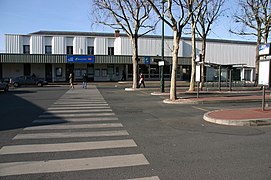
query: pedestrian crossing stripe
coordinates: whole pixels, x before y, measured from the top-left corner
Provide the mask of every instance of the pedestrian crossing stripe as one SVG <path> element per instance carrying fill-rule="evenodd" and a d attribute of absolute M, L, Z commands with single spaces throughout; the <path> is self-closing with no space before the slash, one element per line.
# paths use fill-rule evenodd
<path fill-rule="evenodd" d="M 84 132 L 68 132 L 50 133 L 36 133 L 30 134 L 32 133 L 24 134 L 17 134 L 13 139 L 13 140 L 18 139 L 40 139 L 59 138 L 70 138 L 89 137 L 98 137 L 117 136 L 125 136 L 129 135 L 127 131 L 125 130 L 120 130 L 118 131 L 102 131 Z"/>
<path fill-rule="evenodd" d="M 77 118 L 84 117 L 102 116 L 113 116 L 116 114 L 112 113 L 98 113 L 95 112 L 91 113 L 86 113 L 74 114 L 76 113 L 72 114 L 43 114 L 38 117 L 41 118 L 52 118 L 59 117 L 63 118 L 68 117 L 73 117 Z"/>
<path fill-rule="evenodd" d="M 122 127 L 124 126 L 120 123 L 100 123 L 98 124 L 63 124 L 65 125 L 61 124 L 45 125 L 39 126 L 35 126 L 24 128 L 24 130 L 53 130 L 70 129 L 81 129 L 98 128 L 113 128 Z"/>
<path fill-rule="evenodd" d="M 37 119 L 32 122 L 36 124 L 39 123 L 57 123 L 74 122 L 91 122 L 98 121 L 96 122 L 103 121 L 115 121 L 119 119 L 116 117 L 82 117 L 78 118 L 70 117 L 63 118 L 59 118 L 57 119 L 54 115 L 54 118 Z"/>
<path fill-rule="evenodd" d="M 83 150 L 90 150 L 105 149 L 114 148 L 135 147 L 137 146 L 135 142 L 130 139 L 126 139 L 128 140 L 118 140 L 104 141 L 84 142 L 67 143 L 47 144 L 39 144 L 21 145 L 5 146 L 0 149 L 0 155 L 13 154 L 37 153 L 54 152 L 76 151 Z"/>
<path fill-rule="evenodd" d="M 0 176 L 20 175 L 25 174 L 49 173 L 58 172 L 76 171 L 85 170 L 105 169 L 108 168 L 116 168 L 134 166 L 149 165 L 148 161 L 143 154 L 133 154 L 129 155 L 106 156 L 100 157 L 83 158 L 73 159 L 54 160 L 42 161 L 28 161 L 20 162 L 0 163 Z"/>

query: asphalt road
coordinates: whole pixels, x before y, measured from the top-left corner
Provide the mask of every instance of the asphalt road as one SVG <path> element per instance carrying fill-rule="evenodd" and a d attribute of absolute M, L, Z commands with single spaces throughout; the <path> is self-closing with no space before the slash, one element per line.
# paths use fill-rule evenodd
<path fill-rule="evenodd" d="M 15 145 L 25 145 L 48 144 L 72 143 L 129 140 L 136 143 L 136 147 L 109 148 L 105 149 L 83 150 L 79 144 L 73 145 L 79 149 L 63 151 L 4 154 L 0 154 L 0 165 L 7 163 L 37 161 L 41 162 L 41 166 L 51 161 L 60 160 L 73 164 L 70 170 L 56 172 L 26 173 L 14 175 L 1 176 L 4 172 L 0 170 L 0 179 L 128 179 L 152 177 L 154 179 L 196 179 L 226 179 L 267 180 L 271 179 L 271 127 L 233 127 L 211 124 L 203 120 L 203 114 L 208 111 L 223 108 L 256 107 L 256 103 L 192 105 L 177 105 L 165 104 L 161 101 L 166 97 L 150 95 L 149 91 L 138 91 L 130 92 L 124 91 L 123 87 L 107 86 L 103 85 L 89 91 L 80 90 L 79 94 L 69 94 L 68 87 L 19 88 L 5 94 L 0 91 L 0 124 L 0 148 Z M 75 121 L 76 118 L 70 122 L 62 114 L 60 119 L 65 120 L 58 125 L 64 125 L 65 129 L 36 129 L 28 130 L 23 128 L 33 126 L 33 120 L 46 118 L 39 115 L 52 115 L 50 108 L 56 107 L 55 103 L 64 101 L 64 97 L 78 104 L 82 103 L 75 100 L 84 97 L 91 99 L 99 97 L 108 105 L 107 109 L 111 110 L 117 120 L 112 122 L 120 123 L 123 127 L 114 127 L 110 129 L 119 132 L 127 131 L 129 135 L 107 136 L 91 136 L 83 137 L 79 136 L 88 132 L 100 132 L 108 130 L 108 128 L 88 128 L 87 125 L 92 125 L 96 122 Z M 139 165 L 128 164 L 127 166 L 106 168 L 83 169 L 76 170 L 72 168 L 81 166 L 75 163 L 74 159 L 84 159 L 110 157 L 113 161 L 115 157 L 126 158 L 126 154 L 133 156 L 140 155 Z M 76 134 L 80 137 L 70 137 L 42 138 L 36 134 L 43 133 L 42 135 L 59 132 L 65 133 L 69 135 Z M 68 129 L 66 125 L 84 125 L 84 129 Z M 19 138 L 23 135 L 32 133 L 32 138 Z M 55 119 L 58 114 L 49 117 Z M 113 121 L 103 121 L 109 124 Z M 53 125 L 47 121 L 46 125 Z M 95 105 L 95 101 L 90 102 Z M 74 113 L 78 115 L 84 113 Z M 94 115 L 86 117 L 90 118 Z"/>

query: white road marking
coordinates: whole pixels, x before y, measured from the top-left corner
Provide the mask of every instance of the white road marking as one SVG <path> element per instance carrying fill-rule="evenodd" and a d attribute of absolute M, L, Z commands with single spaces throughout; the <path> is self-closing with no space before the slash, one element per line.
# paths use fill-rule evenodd
<path fill-rule="evenodd" d="M 41 173 L 60 172 L 73 171 L 88 170 L 101 169 L 112 168 L 127 167 L 132 166 L 149 165 L 149 163 L 143 154 L 134 154 L 130 155 L 122 155 L 114 156 L 96 157 L 88 158 L 68 159 L 60 160 L 38 161 L 12 162 L 10 163 L 0 163 L 0 176 L 20 175 L 25 174 L 34 174 Z"/>
<path fill-rule="evenodd" d="M 80 106 L 78 107 L 49 107 L 48 110 L 68 110 L 83 109 L 108 109 L 111 107 L 107 106 L 97 106 L 99 107 L 91 106 L 92 107 L 86 106 Z"/>
<path fill-rule="evenodd" d="M 93 102 L 89 101 L 85 102 L 78 102 L 73 101 L 69 102 L 56 102 L 53 104 L 58 105 L 64 105 L 62 104 L 66 105 L 79 104 L 83 105 L 84 104 L 91 104 L 89 103 L 94 104 L 108 104 L 104 101 L 97 101 Z"/>
<path fill-rule="evenodd" d="M 128 140 L 119 140 L 105 141 L 87 142 L 67 143 L 47 144 L 41 144 L 23 145 L 5 146 L 0 149 L 0 155 L 11 154 L 35 153 L 54 152 L 74 151 L 85 150 L 109 149 L 110 148 L 122 148 L 135 147 L 137 146 L 135 142 L 130 139 L 126 139 Z"/>
<path fill-rule="evenodd" d="M 72 122 L 85 122 L 102 121 L 115 121 L 119 119 L 116 117 L 91 117 L 81 118 L 83 117 L 79 118 L 72 118 L 74 117 L 69 118 L 65 117 L 67 118 L 55 119 L 57 118 L 43 119 L 37 119 L 32 122 L 35 123 L 55 123 Z"/>
<path fill-rule="evenodd" d="M 83 104 L 55 104 L 50 107 L 94 107 L 103 106 L 107 106 L 108 108 L 108 104 L 106 103 L 102 104 L 98 103 L 100 104 L 87 103 L 89 104 L 86 103 L 86 104 L 81 105 Z"/>
<path fill-rule="evenodd" d="M 124 126 L 120 123 L 101 123 L 99 124 L 67 124 L 60 124 L 48 125 L 36 126 L 24 128 L 24 130 L 44 130 L 61 129 L 78 129 L 95 128 L 109 128 L 122 127 Z"/>
<path fill-rule="evenodd" d="M 112 109 L 77 109 L 75 110 L 48 110 L 43 113 L 45 114 L 50 113 L 54 114 L 61 113 L 74 113 L 89 112 L 112 112 Z"/>
<path fill-rule="evenodd" d="M 126 179 L 129 180 L 160 180 L 158 176 L 153 176 L 151 177 L 146 177 L 140 178 Z"/>
<path fill-rule="evenodd" d="M 71 138 L 86 137 L 90 137 L 115 136 L 124 136 L 129 135 L 127 131 L 123 130 L 118 130 L 120 131 L 104 131 L 86 132 L 73 132 L 47 133 L 36 133 L 30 134 L 32 133 L 24 134 L 17 134 L 13 139 L 13 140 L 18 139 L 37 139 L 56 138 Z"/>
<path fill-rule="evenodd" d="M 112 113 L 97 113 L 93 112 L 95 113 L 86 113 L 70 114 L 44 114 L 39 116 L 39 118 L 48 118 L 63 117 L 63 118 L 68 117 L 73 117 L 77 118 L 84 117 L 88 117 L 103 116 L 113 116 L 116 114 Z"/>
<path fill-rule="evenodd" d="M 193 108 L 203 111 L 208 112 L 209 110 L 202 108 L 194 106 L 192 106 Z"/>

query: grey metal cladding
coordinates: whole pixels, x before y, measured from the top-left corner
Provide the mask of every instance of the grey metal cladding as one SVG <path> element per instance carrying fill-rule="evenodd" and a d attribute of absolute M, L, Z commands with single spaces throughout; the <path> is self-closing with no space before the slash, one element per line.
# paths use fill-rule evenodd
<path fill-rule="evenodd" d="M 4 54 L 0 54 L 0 63 L 67 63 L 66 59 L 67 55 L 59 54 L 60 55 L 52 54 L 16 54 L 2 53 Z M 113 56 L 105 55 L 95 55 L 95 63 L 98 64 L 132 64 L 132 56 L 126 55 L 128 56 L 120 55 L 111 55 Z M 191 65 L 191 58 L 189 57 L 184 57 L 180 58 L 179 56 L 178 60 L 178 64 L 181 65 Z M 170 57 L 165 57 L 166 64 L 172 64 L 172 58 Z M 144 64 L 144 56 L 140 56 L 139 59 L 138 63 L 140 64 Z M 157 63 L 151 60 L 150 64 L 155 64 Z M 156 57 L 149 57 L 152 59 L 158 58 Z"/>

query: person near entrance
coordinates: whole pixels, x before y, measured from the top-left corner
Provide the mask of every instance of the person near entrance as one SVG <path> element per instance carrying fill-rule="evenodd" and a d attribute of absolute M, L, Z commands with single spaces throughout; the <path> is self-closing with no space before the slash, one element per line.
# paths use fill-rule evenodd
<path fill-rule="evenodd" d="M 85 72 L 82 77 L 83 82 L 82 87 L 86 89 L 87 87 L 87 76 Z"/>
<path fill-rule="evenodd" d="M 139 89 L 143 83 L 143 86 L 145 89 L 144 76 L 141 72 L 140 74 L 139 79 L 139 87 L 138 85 Z"/>
<path fill-rule="evenodd" d="M 73 88 L 74 88 L 74 77 L 73 73 L 70 73 L 69 78 L 70 87 Z"/>
<path fill-rule="evenodd" d="M 121 81 L 126 81 L 126 74 L 124 69 L 122 72 L 122 76 Z"/>

